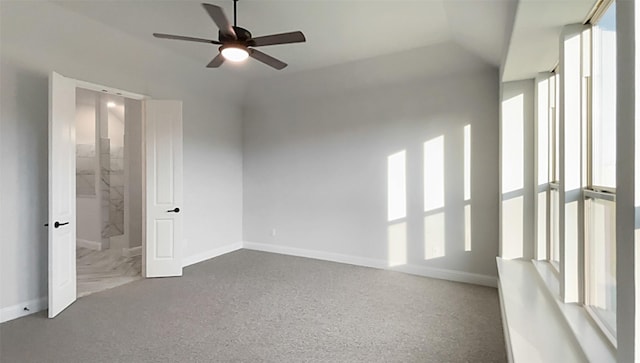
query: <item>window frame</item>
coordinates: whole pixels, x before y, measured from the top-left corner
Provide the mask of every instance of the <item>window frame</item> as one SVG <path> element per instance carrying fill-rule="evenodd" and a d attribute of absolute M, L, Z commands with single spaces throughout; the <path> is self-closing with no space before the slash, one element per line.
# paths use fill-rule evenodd
<path fill-rule="evenodd" d="M 586 156 L 585 162 L 586 176 L 585 185 L 582 189 L 582 196 L 583 206 L 582 210 L 583 230 L 583 277 L 581 283 L 583 287 L 582 305 L 590 317 L 600 329 L 610 343 L 617 348 L 617 327 L 612 331 L 590 304 L 590 268 L 592 264 L 589 258 L 591 245 L 596 242 L 590 242 L 590 212 L 587 207 L 591 200 L 600 200 L 610 202 L 615 206 L 616 200 L 616 188 L 593 184 L 593 129 L 594 115 L 593 111 L 594 103 L 594 84 L 593 77 L 595 58 L 595 44 L 596 38 L 593 34 L 593 29 L 607 12 L 611 6 L 617 0 L 602 0 L 596 4 L 591 16 L 586 23 L 590 25 L 589 32 L 588 53 L 586 58 L 589 62 L 587 76 L 584 83 L 586 95 L 586 139 L 584 143 Z M 584 60 L 585 54 L 582 54 Z"/>
<path fill-rule="evenodd" d="M 560 143 L 559 128 L 559 79 L 560 75 L 554 70 L 549 78 L 549 116 L 548 120 L 549 124 L 549 151 L 548 155 L 549 159 L 549 186 L 547 190 L 547 199 L 548 203 L 547 216 L 547 224 L 549 227 L 549 233 L 547 241 L 547 254 L 546 259 L 554 269 L 556 273 L 560 274 L 560 268 L 561 260 L 559 255 L 554 257 L 555 244 L 560 245 L 560 238 L 555 238 L 554 227 L 559 224 L 559 217 L 557 213 L 553 213 L 554 207 L 553 200 L 553 192 L 560 193 L 559 163 L 559 147 Z M 557 261 L 553 258 L 557 257 Z"/>

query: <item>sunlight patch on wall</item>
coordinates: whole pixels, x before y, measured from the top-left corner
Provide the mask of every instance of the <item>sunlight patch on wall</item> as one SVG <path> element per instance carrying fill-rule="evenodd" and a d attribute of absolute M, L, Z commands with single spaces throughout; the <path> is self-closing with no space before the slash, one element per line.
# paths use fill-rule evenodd
<path fill-rule="evenodd" d="M 634 161 L 634 167 L 635 171 L 634 175 L 635 187 L 635 202 L 634 204 L 637 211 L 640 206 L 640 117 L 636 117 L 635 122 L 635 148 L 634 152 L 635 156 Z M 636 72 L 640 73 L 640 57 L 636 57 Z M 640 105 L 640 92 L 636 92 L 636 105 Z M 640 215 L 636 215 L 636 228 L 640 228 Z M 636 77 L 636 90 L 640 85 L 640 77 Z M 640 242 L 640 240 L 636 239 L 637 242 Z M 640 106 L 635 106 L 639 108 Z"/>
<path fill-rule="evenodd" d="M 444 134 L 424 143 L 424 211 L 427 212 L 444 207 L 445 203 L 444 167 Z"/>
<path fill-rule="evenodd" d="M 399 223 L 393 224 L 388 227 L 388 263 L 389 267 L 407 264 L 407 227 L 406 222 L 401 222 Z"/>
<path fill-rule="evenodd" d="M 471 206 L 472 205 L 468 204 L 464 206 L 465 228 L 465 251 L 470 251 L 472 250 L 471 241 Z"/>
<path fill-rule="evenodd" d="M 445 217 L 444 212 L 434 214 L 424 217 L 424 227 L 425 249 L 425 259 L 431 259 L 445 256 Z"/>
<path fill-rule="evenodd" d="M 518 190 L 524 188 L 524 94 L 519 94 L 502 102 L 502 135 L 501 139 L 502 143 L 502 193 L 506 193 Z"/>
<path fill-rule="evenodd" d="M 392 221 L 406 217 L 406 151 L 403 150 L 388 157 L 388 178 L 387 182 L 388 188 L 388 221 Z"/>
<path fill-rule="evenodd" d="M 471 125 L 469 124 L 464 127 L 464 198 L 465 204 L 464 208 L 465 228 L 465 232 L 464 247 L 465 251 L 472 251 L 471 242 Z"/>
<path fill-rule="evenodd" d="M 502 202 L 502 219 L 501 223 L 502 227 L 502 257 L 506 259 L 523 258 L 524 239 L 523 238 L 523 204 L 524 198 L 522 196 L 507 200 Z"/>
<path fill-rule="evenodd" d="M 471 196 L 471 125 L 466 125 L 464 128 L 464 200 L 466 201 L 470 200 Z"/>

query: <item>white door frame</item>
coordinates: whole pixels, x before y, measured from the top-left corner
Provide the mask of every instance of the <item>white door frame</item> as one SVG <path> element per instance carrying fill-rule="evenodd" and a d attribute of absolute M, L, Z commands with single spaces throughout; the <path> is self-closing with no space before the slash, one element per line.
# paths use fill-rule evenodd
<path fill-rule="evenodd" d="M 74 79 L 76 83 L 76 87 L 91 90 L 102 93 L 111 94 L 128 98 L 143 101 L 141 100 L 152 99 L 149 96 L 130 92 L 111 87 L 85 81 Z"/>
<path fill-rule="evenodd" d="M 147 163 L 146 152 L 147 137 L 146 132 L 146 116 L 144 113 L 144 104 L 142 107 L 141 134 L 141 140 L 142 146 L 141 151 L 142 153 L 141 158 L 142 162 L 141 164 L 142 202 L 142 239 L 141 243 L 142 263 L 143 268 L 141 272 L 143 277 L 148 278 L 145 267 L 147 238 L 145 233 L 147 225 L 146 200 L 147 183 L 146 176 Z M 141 101 L 150 100 L 151 97 L 126 91 L 116 88 L 95 83 L 74 79 L 76 78 L 62 76 L 75 83 L 75 88 L 81 88 L 96 91 L 102 93 L 115 95 Z M 75 206 L 75 192 L 73 196 L 74 200 L 70 202 Z M 71 223 L 76 229 L 76 220 Z M 70 261 L 75 267 L 76 261 Z M 55 218 L 55 216 L 49 216 L 49 219 Z"/>
<path fill-rule="evenodd" d="M 134 93 L 115 88 L 81 80 L 75 80 L 76 84 L 76 88 L 82 88 L 108 94 L 112 94 L 136 100 L 143 101 L 142 110 L 141 139 L 142 146 L 141 151 L 141 163 L 142 203 L 141 207 L 142 213 L 142 234 L 141 249 L 142 269 L 141 273 L 144 278 L 170 276 L 181 276 L 183 264 L 181 253 L 176 253 L 177 261 L 172 264 L 166 264 L 171 268 L 163 270 L 149 271 L 147 265 L 149 254 L 147 250 L 147 236 L 149 232 L 149 222 L 147 217 L 154 215 L 148 213 L 147 193 L 149 188 L 148 184 L 147 173 L 148 166 L 149 161 L 147 157 L 147 147 L 150 141 L 147 132 L 147 110 L 148 106 L 145 102 L 158 104 L 164 101 L 154 100 L 148 96 Z M 182 161 L 182 102 L 180 101 L 166 101 L 171 103 L 179 102 L 179 117 L 180 121 L 179 140 L 175 140 L 179 145 L 180 152 L 179 157 Z M 178 199 L 182 200 L 182 162 L 180 160 L 178 170 L 173 170 L 180 174 L 178 185 L 179 193 L 180 197 Z M 179 231 L 178 236 L 182 239 L 182 222 L 175 224 Z M 183 218 L 181 214 L 180 221 Z M 158 261 L 155 263 L 163 263 Z"/>

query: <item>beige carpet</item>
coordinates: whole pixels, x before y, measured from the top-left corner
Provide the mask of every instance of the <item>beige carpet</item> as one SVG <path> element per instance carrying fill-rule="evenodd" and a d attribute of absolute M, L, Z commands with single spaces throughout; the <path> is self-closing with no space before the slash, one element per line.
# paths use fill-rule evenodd
<path fill-rule="evenodd" d="M 183 277 L 140 280 L 80 299 L 55 319 L 48 320 L 43 312 L 0 325 L 0 361 L 4 363 L 17 362 L 506 362 L 497 289 L 418 277 L 405 274 L 295 257 L 241 250 L 186 268 Z"/>

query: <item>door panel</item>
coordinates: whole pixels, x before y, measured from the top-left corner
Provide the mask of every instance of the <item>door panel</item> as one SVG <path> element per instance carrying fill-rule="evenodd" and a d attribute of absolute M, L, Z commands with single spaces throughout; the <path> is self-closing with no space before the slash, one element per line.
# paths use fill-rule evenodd
<path fill-rule="evenodd" d="M 156 251 L 155 258 L 160 259 L 173 258 L 174 254 L 174 247 L 173 240 L 172 236 L 174 235 L 173 224 L 174 226 L 173 220 L 157 220 L 156 223 L 155 233 L 156 239 Z"/>
<path fill-rule="evenodd" d="M 50 75 L 49 84 L 49 215 L 48 240 L 48 263 L 49 269 L 48 290 L 49 318 L 53 318 L 76 300 L 76 237 L 75 148 L 75 82 L 54 72 Z"/>
<path fill-rule="evenodd" d="M 182 170 L 182 103 L 178 101 L 168 101 L 146 100 L 145 104 L 146 152 L 146 243 L 144 259 L 145 263 L 145 277 L 182 276 L 183 217 Z"/>

